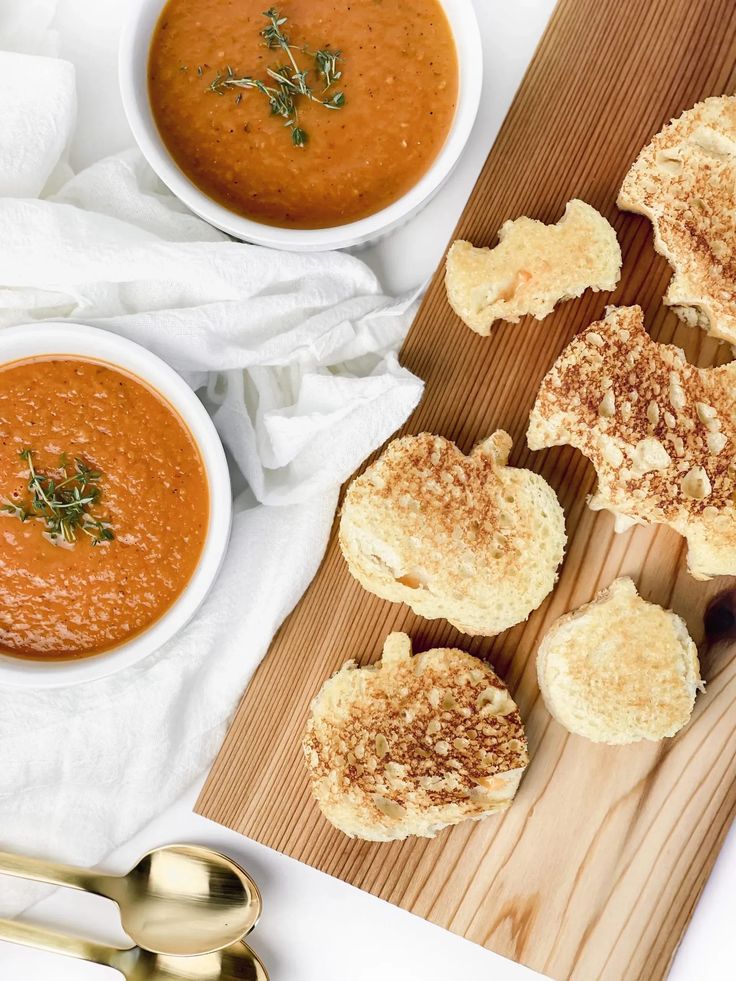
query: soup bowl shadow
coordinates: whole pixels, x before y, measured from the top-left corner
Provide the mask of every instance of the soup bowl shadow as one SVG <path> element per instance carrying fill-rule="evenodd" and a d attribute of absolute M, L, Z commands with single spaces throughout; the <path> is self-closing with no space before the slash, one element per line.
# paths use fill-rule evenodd
<path fill-rule="evenodd" d="M 190 620 L 210 591 L 223 562 L 230 534 L 232 507 L 230 480 L 226 457 L 214 424 L 196 394 L 170 366 L 140 345 L 102 329 L 77 324 L 45 322 L 4 329 L 0 334 L 0 368 L 18 361 L 53 356 L 78 358 L 103 364 L 130 374 L 155 391 L 178 415 L 198 447 L 207 481 L 209 496 L 209 517 L 201 555 L 192 575 L 175 601 L 162 615 L 145 629 L 107 651 L 76 659 L 47 661 L 18 658 L 0 652 L 0 685 L 35 688 L 53 688 L 88 682 L 110 675 L 147 657 L 176 635 Z"/>
<path fill-rule="evenodd" d="M 448 20 L 456 46 L 459 73 L 457 105 L 449 133 L 439 153 L 423 176 L 401 197 L 378 212 L 347 224 L 328 228 L 306 229 L 285 228 L 263 224 L 239 215 L 215 201 L 201 190 L 182 172 L 169 153 L 158 131 L 150 105 L 148 91 L 148 58 L 151 39 L 166 0 L 131 0 L 131 11 L 121 37 L 119 52 L 119 82 L 124 109 L 136 142 L 153 170 L 175 195 L 196 214 L 212 225 L 236 238 L 255 244 L 288 251 L 309 252 L 350 248 L 368 244 L 401 226 L 431 200 L 450 175 L 461 156 L 470 136 L 480 102 L 483 72 L 483 58 L 479 26 L 471 0 L 439 0 Z"/>

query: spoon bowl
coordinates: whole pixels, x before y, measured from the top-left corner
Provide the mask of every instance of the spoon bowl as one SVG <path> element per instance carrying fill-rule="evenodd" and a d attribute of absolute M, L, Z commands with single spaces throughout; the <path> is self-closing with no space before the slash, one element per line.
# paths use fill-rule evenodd
<path fill-rule="evenodd" d="M 246 872 L 230 858 L 209 848 L 195 845 L 173 844 L 155 849 L 145 855 L 126 875 L 115 876 L 8 853 L 0 853 L 0 872 L 88 891 L 113 900 L 119 907 L 123 927 L 135 944 L 155 954 L 181 955 L 204 954 L 222 949 L 234 943 L 252 930 L 259 918 L 262 904 L 258 887 Z"/>
<path fill-rule="evenodd" d="M 146 854 L 125 877 L 106 879 L 106 895 L 118 903 L 124 930 L 139 946 L 156 953 L 186 955 L 216 951 L 249 933 L 256 924 L 261 912 L 261 898 L 256 884 L 233 860 L 210 849 L 191 845 L 170 845 L 155 849 Z"/>

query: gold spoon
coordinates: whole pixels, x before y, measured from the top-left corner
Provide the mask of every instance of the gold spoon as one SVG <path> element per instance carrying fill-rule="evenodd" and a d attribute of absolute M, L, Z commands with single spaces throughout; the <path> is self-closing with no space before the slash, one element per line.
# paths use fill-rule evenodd
<path fill-rule="evenodd" d="M 244 870 L 228 857 L 205 847 L 179 844 L 164 846 L 147 853 L 130 872 L 120 877 L 31 858 L 0 852 L 0 872 L 83 890 L 111 899 L 119 905 L 123 929 L 138 946 L 154 953 L 176 955 L 203 954 L 223 948 L 244 936 L 255 926 L 261 911 L 261 897 L 257 886 Z"/>
<path fill-rule="evenodd" d="M 0 939 L 30 947 L 47 950 L 112 967 L 122 973 L 128 981 L 269 981 L 267 971 L 255 953 L 242 941 L 234 943 L 222 950 L 200 955 L 184 956 L 150 953 L 135 946 L 125 950 L 53 932 L 40 927 L 13 921 L 0 919 Z"/>

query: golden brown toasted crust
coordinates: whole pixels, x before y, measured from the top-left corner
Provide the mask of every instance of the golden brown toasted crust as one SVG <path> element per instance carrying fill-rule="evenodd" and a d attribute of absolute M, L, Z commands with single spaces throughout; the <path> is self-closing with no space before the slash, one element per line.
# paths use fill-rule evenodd
<path fill-rule="evenodd" d="M 648 216 L 654 226 L 654 246 L 673 266 L 674 274 L 665 298 L 685 322 L 702 327 L 714 336 L 736 344 L 736 95 L 706 99 L 665 126 L 642 151 L 624 180 L 618 199 L 619 207 Z"/>
<path fill-rule="evenodd" d="M 326 682 L 312 704 L 303 746 L 316 800 L 327 818 L 347 835 L 381 842 L 413 836 L 432 837 L 441 829 L 467 819 L 479 819 L 509 806 L 528 761 L 527 744 L 518 710 L 506 688 L 488 664 L 458 649 L 436 649 L 411 657 L 411 641 L 405 633 L 389 634 L 381 662 L 361 669 L 351 661 Z"/>
<path fill-rule="evenodd" d="M 567 205 L 563 216 L 556 225 L 546 225 L 539 221 L 525 217 L 505 222 L 499 232 L 499 244 L 493 249 L 474 247 L 471 243 L 460 240 L 452 244 L 446 260 L 446 287 L 449 304 L 467 325 L 481 335 L 489 335 L 493 322 L 500 319 L 516 323 L 527 314 L 541 320 L 547 316 L 558 302 L 579 296 L 587 289 L 609 291 L 615 289 L 620 274 L 621 254 L 615 232 L 605 218 L 583 201 L 573 199 Z"/>
<path fill-rule="evenodd" d="M 697 579 L 736 573 L 736 363 L 709 369 L 696 368 L 687 362 L 680 348 L 654 343 L 645 330 L 640 307 L 611 308 L 603 321 L 595 323 L 573 339 L 543 380 L 529 420 L 528 441 L 532 449 L 564 444 L 576 446 L 594 463 L 599 484 L 589 504 L 592 509 L 608 509 L 617 516 L 617 531 L 636 523 L 667 524 L 688 539 L 688 568 Z"/>
<path fill-rule="evenodd" d="M 501 430 L 477 446 L 467 457 L 451 441 L 426 433 L 394 440 L 375 463 L 351 483 L 346 494 L 340 520 L 339 543 L 352 574 L 370 591 L 390 601 L 407 603 L 415 612 L 430 619 L 445 618 L 465 633 L 494 635 L 525 619 L 553 588 L 565 545 L 564 516 L 553 490 L 537 473 L 505 466 L 512 441 Z"/>
<path fill-rule="evenodd" d="M 555 719 L 568 730 L 596 742 L 619 744 L 671 737 L 690 720 L 697 690 L 701 687 L 697 650 L 682 619 L 674 613 L 641 599 L 631 578 L 619 578 L 591 602 L 560 618 L 550 627 L 539 648 L 537 659 L 539 684 L 546 706 Z"/>

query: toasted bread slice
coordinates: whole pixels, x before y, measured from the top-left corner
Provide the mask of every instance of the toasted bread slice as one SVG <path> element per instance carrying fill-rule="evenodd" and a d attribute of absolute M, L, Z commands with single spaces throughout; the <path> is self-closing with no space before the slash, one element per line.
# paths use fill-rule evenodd
<path fill-rule="evenodd" d="M 595 323 L 573 339 L 543 380 L 530 419 L 527 441 L 532 449 L 565 444 L 576 446 L 594 463 L 598 478 L 597 490 L 588 503 L 593 510 L 608 509 L 616 516 L 616 531 L 622 531 L 634 524 L 667 524 L 688 540 L 688 570 L 697 579 L 736 574 L 736 363 L 703 370 L 688 363 L 679 347 L 654 343 L 645 330 L 640 307 L 611 308 L 603 321 Z"/>
<path fill-rule="evenodd" d="M 446 289 L 450 305 L 467 326 L 481 335 L 489 336 L 493 322 L 500 319 L 516 323 L 522 316 L 529 315 L 541 320 L 549 314 L 558 302 L 580 296 L 586 289 L 612 291 L 617 285 L 621 268 L 621 254 L 615 232 L 607 220 L 592 207 L 580 200 L 572 200 L 567 205 L 564 215 L 557 224 L 548 226 L 539 221 L 525 217 L 507 221 L 498 233 L 499 244 L 493 249 L 475 247 L 466 241 L 458 240 L 452 244 L 446 259 Z"/>
<path fill-rule="evenodd" d="M 653 224 L 655 249 L 667 258 L 675 271 L 665 298 L 687 324 L 702 326 L 710 335 L 736 344 L 736 96 L 708 98 L 668 124 L 642 151 L 623 182 L 618 199 L 618 207 L 645 215 Z"/>
<path fill-rule="evenodd" d="M 504 685 L 487 663 L 457 649 L 435 649 L 412 657 L 409 636 L 393 632 L 385 642 L 382 662 L 360 669 L 351 661 L 327 682 L 313 701 L 303 745 L 315 798 L 328 820 L 348 836 L 377 841 L 403 839 L 410 835 L 433 837 L 442 828 L 506 809 L 512 801 L 528 759 L 526 738 L 518 709 Z"/>
<path fill-rule="evenodd" d="M 501 430 L 477 446 L 468 457 L 447 439 L 427 433 L 395 439 L 376 462 L 351 483 L 346 494 L 340 520 L 339 543 L 351 572 L 366 589 L 387 600 L 407 603 L 415 612 L 429 619 L 444 618 L 466 634 L 494 635 L 527 618 L 553 588 L 566 543 L 563 512 L 552 489 L 539 474 L 506 466 L 512 440 Z"/>
<path fill-rule="evenodd" d="M 631 578 L 620 578 L 598 594 L 593 601 L 558 619 L 548 630 L 539 648 L 537 666 L 540 689 L 550 714 L 569 731 L 596 742 L 620 744 L 671 737 L 689 721 L 698 689 L 702 687 L 697 650 L 682 619 L 674 613 L 641 599 Z"/>

